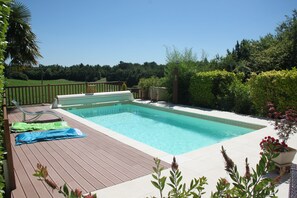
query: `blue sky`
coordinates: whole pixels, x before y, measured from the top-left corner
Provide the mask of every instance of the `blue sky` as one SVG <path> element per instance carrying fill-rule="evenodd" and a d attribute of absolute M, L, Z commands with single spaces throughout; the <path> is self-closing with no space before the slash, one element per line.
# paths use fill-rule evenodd
<path fill-rule="evenodd" d="M 293 9 L 297 9 L 296 0 L 196 0 L 87 0 L 83 1 L 71 0 L 52 0 L 48 1 L 34 0 L 19 0 L 30 9 L 32 17 L 31 23 L 33 31 L 36 35 L 43 58 L 38 62 L 45 65 L 56 64 L 67 66 L 81 63 L 86 64 L 115 65 L 122 61 L 126 62 L 139 63 L 155 61 L 160 64 L 166 64 L 166 47 L 172 48 L 173 46 L 182 51 L 186 48 L 192 48 L 199 58 L 204 50 L 211 60 L 216 54 L 225 55 L 227 49 L 232 49 L 238 40 L 247 39 L 258 39 L 268 33 L 274 33 L 276 26 L 285 20 L 285 15 L 291 16 Z"/>

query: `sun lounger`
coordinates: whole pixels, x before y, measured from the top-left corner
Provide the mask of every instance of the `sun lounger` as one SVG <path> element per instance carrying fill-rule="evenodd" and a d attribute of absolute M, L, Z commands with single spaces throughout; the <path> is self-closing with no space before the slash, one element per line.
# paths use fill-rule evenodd
<path fill-rule="evenodd" d="M 56 112 L 48 110 L 33 112 L 28 111 L 23 108 L 19 105 L 17 101 L 13 100 L 11 101 L 23 114 L 23 120 L 22 120 L 23 122 L 28 121 L 30 121 L 37 120 L 41 115 L 46 114 L 50 114 L 57 117 L 61 120 L 63 120 L 62 117 L 57 114 L 56 113 Z M 33 118 L 26 120 L 26 115 L 33 116 Z"/>
<path fill-rule="evenodd" d="M 26 131 L 43 130 L 52 130 L 64 128 L 70 128 L 67 123 L 66 121 L 57 121 L 59 122 L 41 123 L 32 123 L 18 122 L 12 123 L 11 130 L 13 132 L 22 132 Z"/>
<path fill-rule="evenodd" d="M 68 128 L 68 129 L 48 130 L 49 131 L 35 132 L 27 132 L 19 134 L 15 137 L 15 141 L 16 145 L 27 144 L 43 141 L 58 140 L 72 138 L 80 138 L 85 137 L 87 136 L 78 129 L 72 128 Z"/>

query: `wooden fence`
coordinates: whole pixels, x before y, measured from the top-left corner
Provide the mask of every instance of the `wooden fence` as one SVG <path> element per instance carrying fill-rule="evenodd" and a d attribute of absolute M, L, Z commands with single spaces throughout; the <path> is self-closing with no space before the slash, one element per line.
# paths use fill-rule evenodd
<path fill-rule="evenodd" d="M 11 197 L 10 196 L 11 191 L 15 189 L 16 187 L 14 172 L 13 156 L 12 155 L 11 140 L 10 133 L 8 116 L 7 111 L 7 106 L 5 94 L 4 92 L 2 100 L 3 122 L 3 129 L 4 127 L 3 136 L 4 140 L 5 154 L 4 158 L 6 163 L 7 171 L 6 175 L 7 173 L 8 178 L 6 178 L 6 193 L 7 197 Z"/>
<path fill-rule="evenodd" d="M 84 83 L 70 84 L 48 85 L 20 86 L 8 86 L 4 89 L 6 90 L 7 106 L 12 106 L 11 100 L 15 99 L 17 101 L 22 105 L 29 105 L 47 103 L 52 103 L 56 95 L 60 95 L 77 94 L 92 92 L 104 92 L 121 91 L 122 86 L 123 82 L 117 81 L 116 82 L 94 83 Z M 130 89 L 134 96 L 134 98 L 139 98 L 138 89 Z"/>

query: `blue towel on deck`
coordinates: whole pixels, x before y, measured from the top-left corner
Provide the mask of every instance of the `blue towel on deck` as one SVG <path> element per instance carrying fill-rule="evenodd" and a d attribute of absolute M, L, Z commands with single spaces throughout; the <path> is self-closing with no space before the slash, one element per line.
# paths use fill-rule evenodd
<path fill-rule="evenodd" d="M 63 139 L 74 138 L 85 137 L 87 136 L 78 129 L 74 128 L 65 128 L 67 129 L 47 130 L 49 131 L 37 132 L 27 132 L 20 134 L 18 134 L 15 138 L 16 145 L 27 144 L 33 143 L 41 141 L 58 140 Z"/>

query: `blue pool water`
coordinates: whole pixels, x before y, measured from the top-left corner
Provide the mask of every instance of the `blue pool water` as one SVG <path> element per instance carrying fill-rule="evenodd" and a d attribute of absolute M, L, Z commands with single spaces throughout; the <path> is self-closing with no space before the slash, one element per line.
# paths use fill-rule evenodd
<path fill-rule="evenodd" d="M 116 132 L 136 140 L 173 155 L 179 155 L 191 151 L 228 139 L 256 130 L 250 128 L 246 128 L 214 121 L 192 117 L 174 113 L 136 105 L 128 104 L 119 104 L 115 105 L 78 109 L 69 109 L 68 111 L 95 123 L 110 129 Z"/>

